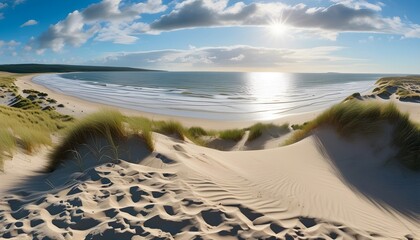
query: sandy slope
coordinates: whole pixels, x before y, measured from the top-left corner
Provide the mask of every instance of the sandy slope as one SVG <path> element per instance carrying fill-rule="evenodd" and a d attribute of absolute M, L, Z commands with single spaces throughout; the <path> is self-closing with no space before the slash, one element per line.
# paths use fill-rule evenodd
<path fill-rule="evenodd" d="M 420 191 L 420 176 L 404 169 L 397 164 L 386 163 L 387 158 L 392 152 L 388 139 L 382 136 L 351 142 L 342 139 L 329 129 L 322 129 L 315 135 L 291 146 L 260 151 L 224 152 L 201 147 L 156 134 L 156 152 L 148 153 L 141 140 L 126 142 L 120 162 L 113 164 L 97 164 L 98 155 L 80 148 L 81 153 L 86 153 L 86 164 L 81 172 L 77 161 L 71 162 L 50 174 L 34 176 L 22 183 L 17 183 L 15 189 L 0 198 L 0 238 L 18 237 L 62 239 L 193 239 L 196 235 L 206 239 L 250 239 L 274 237 L 281 238 L 309 238 L 313 237 L 354 239 L 420 238 Z"/>
<path fill-rule="evenodd" d="M 254 143 L 240 142 L 231 147 L 237 150 L 264 149 L 257 151 L 232 151 L 226 152 L 198 146 L 154 133 L 156 150 L 150 154 L 141 139 L 131 138 L 122 142 L 117 163 L 105 163 L 113 153 L 109 150 L 101 151 L 102 141 L 90 142 L 90 149 L 84 146 L 79 149 L 84 161 L 80 163 L 76 157 L 53 173 L 45 174 L 37 172 L 45 164 L 47 151 L 43 150 L 31 157 L 19 152 L 11 161 L 6 161 L 5 173 L 0 175 L 0 238 L 32 239 L 201 239 L 266 239 L 270 237 L 284 239 L 300 238 L 347 239 L 420 239 L 420 174 L 408 171 L 399 165 L 388 160 L 395 150 L 390 145 L 389 128 L 385 127 L 382 134 L 368 138 L 360 136 L 350 140 L 344 140 L 329 129 L 321 129 L 314 135 L 290 146 L 277 148 L 282 132 L 275 137 L 265 134 Z M 51 97 L 67 105 L 66 110 L 79 116 L 97 110 L 101 105 L 76 99 L 53 92 L 32 83 L 30 76 L 18 79 L 17 84 L 21 89 L 34 88 L 48 93 Z M 247 126 L 251 123 L 215 122 L 183 118 L 178 120 L 187 125 L 199 125 L 206 128 L 225 128 Z M 411 118 L 420 122 L 420 113 L 418 105 L 407 103 L 398 103 L 399 108 L 409 112 Z M 277 122 L 301 123 L 314 117 L 316 112 L 305 115 L 283 119 Z M 136 112 L 125 111 L 129 114 L 140 114 Z"/>

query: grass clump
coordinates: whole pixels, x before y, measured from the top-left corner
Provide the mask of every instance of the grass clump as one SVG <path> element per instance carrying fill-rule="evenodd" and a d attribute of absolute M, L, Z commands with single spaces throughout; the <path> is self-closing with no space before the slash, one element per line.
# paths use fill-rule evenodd
<path fill-rule="evenodd" d="M 193 137 L 194 138 L 199 138 L 203 136 L 207 136 L 208 135 L 207 131 L 200 127 L 190 127 L 187 131 L 189 135 Z"/>
<path fill-rule="evenodd" d="M 33 152 L 38 146 L 51 144 L 51 135 L 72 124 L 73 118 L 69 116 L 59 114 L 59 113 L 52 111 L 45 112 L 40 110 L 26 110 L 4 106 L 0 106 L 0 165 L 6 153 L 12 155 L 15 148 L 18 146 L 22 148 L 28 153 Z"/>
<path fill-rule="evenodd" d="M 16 140 L 11 131 L 7 129 L 1 128 L 0 129 L 0 169 L 3 169 L 3 159 L 5 154 L 12 155 L 14 150 L 16 147 Z"/>
<path fill-rule="evenodd" d="M 302 124 L 292 124 L 291 127 L 293 130 L 301 130 L 310 122 L 305 122 Z"/>
<path fill-rule="evenodd" d="M 140 117 L 126 117 L 125 121 L 126 121 L 130 130 L 135 133 L 141 133 L 142 136 L 148 147 L 150 151 L 154 151 L 155 148 L 152 133 L 152 121 L 146 118 Z"/>
<path fill-rule="evenodd" d="M 110 141 L 110 144 L 114 143 L 114 140 L 119 139 L 126 135 L 123 123 L 124 118 L 122 114 L 116 111 L 107 110 L 92 114 L 81 120 L 66 131 L 60 144 L 56 147 L 50 155 L 50 161 L 47 168 L 48 171 L 52 171 L 58 167 L 72 152 L 76 150 L 78 146 L 85 143 L 90 140 L 92 140 L 96 137 L 103 137 Z"/>
<path fill-rule="evenodd" d="M 14 131 L 14 135 L 15 134 L 19 137 L 18 142 L 23 149 L 30 153 L 34 151 L 37 146 L 44 145 L 51 145 L 52 143 L 51 139 L 50 134 L 46 134 L 44 133 L 44 129 L 34 126 L 32 127 L 34 128 L 23 127 L 19 128 Z"/>
<path fill-rule="evenodd" d="M 416 76 L 407 76 L 405 77 L 387 77 L 379 79 L 376 83 L 377 87 L 373 91 L 373 93 L 383 98 L 388 98 L 395 93 L 401 101 L 416 101 L 416 102 L 420 101 L 420 92 L 417 87 L 420 82 L 420 77 Z"/>
<path fill-rule="evenodd" d="M 257 123 L 246 129 L 249 130 L 249 135 L 247 141 L 252 141 L 258 138 L 262 135 L 264 131 L 283 131 L 281 130 L 288 131 L 289 129 L 289 125 L 290 124 L 286 123 L 282 125 L 281 126 L 270 123 L 268 124 L 261 123 Z"/>
<path fill-rule="evenodd" d="M 240 141 L 245 133 L 245 130 L 243 129 L 229 129 L 231 130 L 226 130 L 219 132 L 219 137 L 224 140 L 231 140 L 236 142 Z"/>
<path fill-rule="evenodd" d="M 14 83 L 16 74 L 4 73 L 0 73 L 0 85 L 1 91 L 8 93 L 12 96 L 15 96 L 10 103 L 11 106 L 0 106 L 0 164 L 2 167 L 4 157 L 8 154 L 9 156 L 13 155 L 15 148 L 20 147 L 28 153 L 33 152 L 38 147 L 42 145 L 52 145 L 51 135 L 72 124 L 74 119 L 70 116 L 61 114 L 54 111 L 41 111 L 40 105 L 18 94 L 18 88 Z M 25 94 L 29 94 L 29 98 L 35 100 L 37 91 L 33 90 L 24 90 Z"/>
<path fill-rule="evenodd" d="M 180 139 L 183 140 L 185 140 L 185 135 L 186 131 L 184 127 L 178 122 L 174 121 L 160 121 L 156 122 L 153 122 L 153 130 L 159 133 L 167 135 L 174 135 Z"/>
<path fill-rule="evenodd" d="M 127 117 L 121 114 L 120 112 L 112 110 L 103 110 L 103 111 L 92 114 L 77 122 L 71 127 L 66 130 L 60 144 L 56 147 L 50 155 L 50 161 L 46 171 L 53 171 L 69 157 L 75 154 L 79 161 L 83 161 L 78 154 L 78 148 L 81 145 L 86 145 L 89 141 L 96 142 L 100 139 L 106 140 L 106 149 L 110 150 L 112 156 L 107 156 L 113 160 L 119 158 L 119 145 L 120 141 L 126 139 L 130 135 L 139 135 L 145 142 L 147 147 L 150 151 L 154 151 L 154 143 L 152 133 L 153 122 L 148 119 L 140 117 Z M 94 152 L 101 151 L 102 147 L 99 151 L 98 149 L 93 150 Z"/>
<path fill-rule="evenodd" d="M 359 92 L 355 92 L 357 93 L 354 93 L 343 100 L 343 102 L 345 102 L 351 100 L 362 100 L 362 97 L 360 93 Z"/>
<path fill-rule="evenodd" d="M 413 123 L 409 119 L 408 114 L 404 114 L 399 111 L 394 104 L 390 103 L 386 104 L 380 104 L 372 102 L 362 102 L 354 100 L 350 100 L 336 105 L 327 110 L 306 125 L 300 130 L 295 132 L 290 139 L 286 140 L 286 144 L 292 144 L 310 135 L 314 129 L 323 126 L 331 126 L 335 128 L 338 133 L 344 136 L 350 136 L 354 134 L 370 134 L 378 132 L 384 123 L 388 123 L 394 126 L 393 139 L 393 144 L 399 148 L 399 150 L 395 158 L 408 168 L 416 171 L 420 171 L 420 131 L 419 126 Z"/>
<path fill-rule="evenodd" d="M 10 107 L 19 108 L 25 110 L 36 110 L 41 108 L 41 106 L 27 98 L 22 97 L 21 95 L 17 95 L 17 96 L 13 98 L 10 104 Z"/>
<path fill-rule="evenodd" d="M 272 124 L 265 124 L 259 123 L 252 125 L 249 129 L 249 134 L 248 141 L 251 141 L 261 136 L 264 130 L 271 126 L 271 127 L 275 125 Z"/>
<path fill-rule="evenodd" d="M 152 121 L 146 118 L 142 117 L 126 117 L 124 121 L 127 122 L 128 125 L 131 130 L 135 132 L 141 132 L 147 130 L 151 130 L 152 128 Z"/>
<path fill-rule="evenodd" d="M 208 131 L 200 127 L 198 127 L 194 126 L 196 127 L 191 127 L 187 129 L 185 133 L 186 137 L 196 144 L 202 146 L 206 146 L 208 142 L 207 141 L 206 139 L 203 139 L 203 137 L 210 136 L 214 136 L 217 134 L 213 131 Z"/>
<path fill-rule="evenodd" d="M 16 89 L 16 87 L 14 83 L 16 74 L 2 73 L 0 73 L 0 87 L 3 88 L 8 88 L 12 90 Z"/>

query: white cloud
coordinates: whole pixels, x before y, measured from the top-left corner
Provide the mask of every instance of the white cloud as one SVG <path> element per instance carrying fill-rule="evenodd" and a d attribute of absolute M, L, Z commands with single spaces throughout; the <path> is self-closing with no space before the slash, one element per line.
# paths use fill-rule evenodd
<path fill-rule="evenodd" d="M 241 54 L 237 56 L 230 59 L 232 61 L 238 61 L 236 62 L 241 61 L 245 58 L 245 55 Z"/>
<path fill-rule="evenodd" d="M 6 43 L 6 45 L 10 47 L 15 47 L 21 44 L 19 43 L 21 42 L 14 41 L 16 40 L 12 40 Z"/>
<path fill-rule="evenodd" d="M 9 4 L 6 2 L 9 2 L 12 6 L 13 7 L 14 7 L 25 2 L 25 0 L 5 0 L 1 2 L 0 3 L 0 10 L 9 7 Z M 4 19 L 4 13 L 0 13 L 0 20 Z"/>
<path fill-rule="evenodd" d="M 392 28 L 393 21 L 399 19 L 390 19 L 381 17 L 377 12 L 382 8 L 378 5 L 370 4 L 364 1 L 358 1 L 348 0 L 326 7 L 310 8 L 303 4 L 299 4 L 292 6 L 274 2 L 243 4 L 245 3 L 238 3 L 230 7 L 228 5 L 228 1 L 206 0 L 189 0 L 177 4 L 174 10 L 157 20 L 151 24 L 151 29 L 158 31 L 167 31 L 188 28 L 216 26 L 258 26 L 267 25 L 274 20 L 278 20 L 291 27 L 313 29 L 320 29 L 332 31 L 384 31 Z"/>
<path fill-rule="evenodd" d="M 399 17 L 385 17 L 381 15 L 382 9 L 385 5 L 381 2 L 373 3 L 363 0 L 330 0 L 334 2 L 330 6 L 322 7 L 309 7 L 304 4 L 288 5 L 273 0 L 269 1 L 247 3 L 227 0 L 193 0 L 175 1 L 167 6 L 162 4 L 162 0 L 149 0 L 145 2 L 134 3 L 130 1 L 124 2 L 120 0 L 103 0 L 98 3 L 89 5 L 85 10 L 71 12 L 66 18 L 52 26 L 34 41 L 33 49 L 59 51 L 68 45 L 77 47 L 85 43 L 90 39 L 98 41 L 106 41 L 121 44 L 130 44 L 136 42 L 140 34 L 158 34 L 162 32 L 193 28 L 242 26 L 254 26 L 265 27 L 275 22 L 281 22 L 291 32 L 298 32 L 303 35 L 311 35 L 335 41 L 339 34 L 345 32 L 358 32 L 394 34 L 406 37 L 420 37 L 420 26 L 403 20 Z M 171 10 L 163 14 L 150 24 L 141 21 L 142 14 L 152 14 L 164 12 L 170 6 Z"/>
<path fill-rule="evenodd" d="M 9 55 L 16 56 L 13 54 L 17 51 L 15 51 L 16 47 L 20 45 L 20 42 L 18 42 L 14 40 L 6 41 L 0 40 L 0 55 L 7 54 L 11 54 Z"/>
<path fill-rule="evenodd" d="M 0 10 L 5 8 L 9 6 L 7 5 L 9 4 L 5 3 L 0 2 Z M 0 11 L 0 20 L 4 19 L 4 13 L 1 13 Z"/>
<path fill-rule="evenodd" d="M 174 70 L 239 70 L 243 69 L 264 70 L 277 70 L 286 71 L 308 65 L 315 66 L 328 63 L 334 65 L 355 62 L 360 60 L 341 57 L 335 55 L 335 52 L 343 48 L 334 46 L 298 49 L 268 48 L 239 45 L 237 46 L 191 48 L 183 50 L 175 49 L 170 49 L 153 51 L 113 53 L 91 63 L 118 66 L 125 66 Z"/>
<path fill-rule="evenodd" d="M 39 23 L 35 20 L 31 19 L 32 20 L 29 20 L 22 24 L 20 27 L 23 27 L 36 25 Z"/>
<path fill-rule="evenodd" d="M 14 0 L 14 5 L 18 5 L 23 3 L 27 0 Z"/>
<path fill-rule="evenodd" d="M 369 1 L 363 0 L 330 0 L 335 3 L 339 3 L 356 9 L 360 9 L 364 8 L 369 9 L 376 11 L 381 11 L 383 6 L 385 6 L 385 4 L 381 2 L 377 2 L 376 4 L 368 2 Z"/>
<path fill-rule="evenodd" d="M 14 41 L 16 40 L 4 41 L 0 40 L 0 48 L 2 47 L 15 48 L 16 46 L 20 45 L 20 42 Z"/>
<path fill-rule="evenodd" d="M 98 3 L 93 4 L 81 11 L 75 11 L 69 14 L 67 18 L 50 27 L 47 31 L 41 34 L 35 41 L 37 50 L 51 49 L 54 51 L 59 51 L 67 45 L 75 46 L 79 46 L 83 44 L 93 37 L 99 41 L 111 41 L 115 43 L 127 44 L 135 42 L 137 39 L 136 35 L 142 33 L 148 29 L 143 23 L 135 21 L 143 14 L 148 13 L 155 13 L 163 11 L 166 9 L 161 0 L 149 0 L 144 3 L 126 4 L 119 0 L 104 0 Z"/>
<path fill-rule="evenodd" d="M 90 38 L 91 38 L 96 31 L 96 27 L 94 26 L 86 29 L 82 14 L 78 11 L 74 11 L 68 15 L 66 19 L 52 26 L 37 39 L 39 44 L 39 50 L 50 48 L 54 51 L 58 51 L 62 49 L 65 45 L 78 46 L 83 44 Z"/>
<path fill-rule="evenodd" d="M 270 2 L 245 4 L 241 2 L 237 3 L 232 6 L 228 5 L 229 1 L 213 0 L 188 0 L 177 4 L 171 12 L 162 16 L 150 25 L 150 30 L 155 32 L 172 31 L 189 28 L 212 27 L 241 26 L 266 26 L 273 22 L 280 22 L 289 27 L 289 29 L 295 28 L 308 31 L 318 31 L 320 36 L 324 36 L 328 39 L 335 40 L 338 34 L 344 32 L 356 32 L 389 33 L 404 35 L 408 33 L 413 28 L 418 29 L 412 23 L 403 23 L 400 17 L 383 17 L 380 13 L 385 5 L 381 2 L 374 4 L 364 0 L 333 0 L 334 4 L 327 7 L 317 7 L 311 8 L 303 4 L 288 5 L 274 1 Z"/>
<path fill-rule="evenodd" d="M 405 37 L 410 38 L 420 38 L 420 25 L 416 24 L 413 24 L 413 27 L 409 29 L 407 33 L 406 32 Z"/>

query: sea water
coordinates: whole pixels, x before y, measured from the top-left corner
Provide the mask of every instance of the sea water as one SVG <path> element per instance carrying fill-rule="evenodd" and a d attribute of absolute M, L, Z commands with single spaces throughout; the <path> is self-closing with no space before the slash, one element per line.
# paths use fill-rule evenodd
<path fill-rule="evenodd" d="M 389 75 L 381 74 L 352 74 L 330 73 L 289 73 L 267 72 L 86 72 L 82 73 L 48 74 L 36 76 L 33 81 L 56 91 L 90 101 L 152 113 L 176 116 L 200 118 L 216 120 L 269 120 L 293 114 L 313 111 L 325 108 L 341 101 L 346 97 L 355 92 L 366 92 L 371 90 L 376 80 Z"/>

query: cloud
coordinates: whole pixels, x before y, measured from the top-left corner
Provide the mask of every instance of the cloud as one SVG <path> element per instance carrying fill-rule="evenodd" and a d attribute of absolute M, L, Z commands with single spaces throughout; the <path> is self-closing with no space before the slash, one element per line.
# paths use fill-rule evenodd
<path fill-rule="evenodd" d="M 240 2 L 231 7 L 227 7 L 228 1 L 193 0 L 195 1 L 187 0 L 176 5 L 175 9 L 167 15 L 163 15 L 160 19 L 151 24 L 151 30 L 164 31 L 173 30 L 186 28 L 203 27 L 229 25 L 243 25 L 244 20 L 254 15 L 257 10 L 257 5 L 255 4 L 246 5 Z"/>
<path fill-rule="evenodd" d="M 0 2 L 0 10 L 9 7 L 9 4 L 7 2 L 11 3 L 12 7 L 14 7 L 25 2 L 25 0 L 5 0 L 7 1 Z M 4 13 L 1 13 L 0 11 L 0 20 L 4 19 Z"/>
<path fill-rule="evenodd" d="M 309 63 L 316 67 L 320 62 L 334 64 L 346 63 L 359 60 L 335 56 L 333 53 L 342 49 L 342 47 L 332 46 L 301 49 L 291 49 L 275 48 L 255 47 L 243 45 L 236 46 L 192 48 L 183 50 L 173 49 L 139 52 L 117 53 L 113 53 L 106 56 L 91 63 L 118 66 L 126 66 L 173 70 L 239 70 L 243 69 L 266 70 L 283 70 L 288 71 L 291 67 L 295 68 L 300 65 L 308 66 Z"/>
<path fill-rule="evenodd" d="M 39 50 L 51 48 L 54 51 L 58 51 L 62 49 L 65 45 L 79 46 L 86 42 L 96 31 L 95 26 L 86 29 L 83 17 L 81 13 L 76 10 L 68 15 L 66 19 L 50 27 L 47 31 L 40 35 L 37 41 L 39 44 Z"/>
<path fill-rule="evenodd" d="M 278 21 L 291 28 L 325 31 L 336 33 L 343 32 L 367 32 L 390 33 L 397 33 L 404 34 L 406 26 L 399 17 L 388 18 L 382 17 L 379 13 L 382 9 L 383 4 L 373 4 L 366 1 L 345 0 L 341 1 L 335 0 L 333 5 L 326 7 L 311 8 L 303 4 L 298 4 L 293 6 L 276 2 L 254 3 L 246 4 L 239 2 L 231 6 L 228 5 L 229 1 L 225 0 L 188 0 L 177 4 L 171 12 L 162 16 L 150 24 L 150 29 L 156 31 L 171 31 L 189 28 L 208 27 L 243 26 L 266 26 Z"/>
<path fill-rule="evenodd" d="M 13 2 L 14 6 L 19 5 L 25 2 L 25 0 L 14 0 Z"/>
<path fill-rule="evenodd" d="M 0 40 L 0 55 L 3 55 L 4 53 L 8 53 L 14 57 L 13 52 L 15 52 L 16 47 L 20 45 L 20 42 L 18 42 L 14 40 L 6 41 Z"/>
<path fill-rule="evenodd" d="M 232 61 L 238 61 L 236 62 L 242 61 L 245 57 L 245 55 L 241 54 L 237 56 L 230 59 Z"/>
<path fill-rule="evenodd" d="M 130 44 L 136 42 L 140 34 L 158 34 L 163 32 L 194 28 L 219 27 L 228 27 L 232 26 L 243 27 L 266 27 L 275 23 L 285 25 L 289 32 L 320 37 L 334 41 L 341 32 L 361 32 L 394 34 L 414 38 L 419 38 L 420 26 L 407 21 L 403 21 L 400 17 L 385 17 L 381 15 L 382 9 L 385 5 L 381 2 L 371 3 L 366 0 L 332 0 L 332 5 L 320 7 L 309 7 L 304 4 L 287 5 L 274 0 L 261 2 L 246 3 L 227 0 L 193 0 L 175 1 L 171 4 L 164 5 L 161 0 L 149 0 L 145 2 L 135 3 L 131 1 L 115 0 L 102 0 L 101 2 L 90 5 L 84 9 L 70 13 L 66 18 L 51 26 L 34 41 L 32 48 L 41 53 L 48 49 L 59 51 L 68 45 L 78 47 L 90 40 L 111 42 L 121 44 Z M 150 23 L 142 21 L 141 16 L 145 14 L 153 14 L 166 12 Z M 169 6 L 171 11 L 165 12 Z"/>
<path fill-rule="evenodd" d="M 144 3 L 126 4 L 119 0 L 104 0 L 98 3 L 93 4 L 81 11 L 75 11 L 69 14 L 67 18 L 49 27 L 49 29 L 40 35 L 34 42 L 38 46 L 34 47 L 41 53 L 48 49 L 55 51 L 60 51 L 67 45 L 73 46 L 77 47 L 85 43 L 90 39 L 96 36 L 95 40 L 102 41 L 110 41 L 123 44 L 131 43 L 137 40 L 136 34 L 142 33 L 146 30 L 144 24 L 136 21 L 143 14 L 147 13 L 151 14 L 160 12 L 166 9 L 161 0 L 149 0 Z"/>
<path fill-rule="evenodd" d="M 0 40 L 0 48 L 5 47 L 9 47 L 7 48 L 13 49 L 17 46 L 20 45 L 20 42 L 14 41 L 16 40 L 4 41 Z"/>
<path fill-rule="evenodd" d="M 131 21 L 140 18 L 140 14 L 147 13 L 157 13 L 166 10 L 166 7 L 163 5 L 161 0 L 150 0 L 145 3 L 139 3 L 127 5 L 122 5 L 121 0 L 103 0 L 102 2 L 95 4 L 91 5 L 82 12 L 84 18 L 87 22 L 106 21 L 112 22 L 117 21 Z"/>
<path fill-rule="evenodd" d="M 33 19 L 29 20 L 21 25 L 20 27 L 23 27 L 36 25 L 39 23 L 35 20 L 31 20 Z"/>
<path fill-rule="evenodd" d="M 408 31 L 405 35 L 406 38 L 420 38 L 420 25 L 417 24 L 413 24 L 413 27 L 408 30 Z"/>
<path fill-rule="evenodd" d="M 376 11 L 381 11 L 383 6 L 385 6 L 385 4 L 381 2 L 377 2 L 376 4 L 370 3 L 364 0 L 330 0 L 335 3 L 339 3 L 352 8 L 356 9 L 360 9 L 365 8 L 370 9 Z"/>

